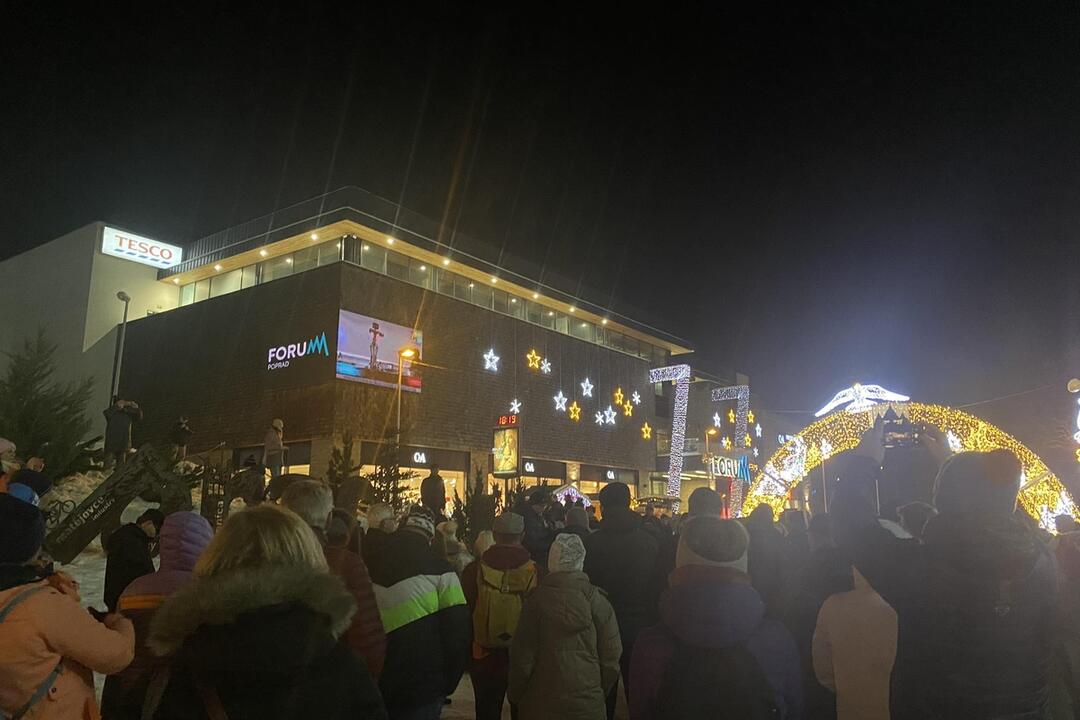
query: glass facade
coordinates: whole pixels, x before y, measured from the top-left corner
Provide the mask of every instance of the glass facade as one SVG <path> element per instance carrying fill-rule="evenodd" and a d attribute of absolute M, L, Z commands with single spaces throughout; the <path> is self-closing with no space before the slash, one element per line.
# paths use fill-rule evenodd
<path fill-rule="evenodd" d="M 454 298 L 595 344 L 646 360 L 656 367 L 668 364 L 668 352 L 664 349 L 563 312 L 552 310 L 525 297 L 519 297 L 485 283 L 477 282 L 446 268 L 434 266 L 381 246 L 350 237 L 329 241 L 182 286 L 180 290 L 180 306 L 187 305 L 346 259 L 364 268 L 446 296 Z"/>

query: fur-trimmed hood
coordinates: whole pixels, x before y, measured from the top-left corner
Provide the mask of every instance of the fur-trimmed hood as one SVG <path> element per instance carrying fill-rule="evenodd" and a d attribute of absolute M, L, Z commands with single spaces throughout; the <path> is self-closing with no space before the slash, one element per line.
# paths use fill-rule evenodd
<path fill-rule="evenodd" d="M 297 625 L 315 625 L 324 630 L 331 644 L 347 630 L 356 611 L 355 601 L 337 576 L 294 565 L 238 569 L 215 577 L 199 578 L 167 599 L 154 615 L 147 644 L 154 654 L 164 656 L 174 654 L 191 639 L 195 644 L 206 645 L 210 635 L 232 635 L 233 645 L 239 646 L 241 638 L 249 629 L 262 634 L 279 648 L 306 641 L 308 654 L 312 651 L 310 638 L 299 638 L 275 631 L 298 630 Z M 297 609 L 303 617 L 297 619 Z"/>

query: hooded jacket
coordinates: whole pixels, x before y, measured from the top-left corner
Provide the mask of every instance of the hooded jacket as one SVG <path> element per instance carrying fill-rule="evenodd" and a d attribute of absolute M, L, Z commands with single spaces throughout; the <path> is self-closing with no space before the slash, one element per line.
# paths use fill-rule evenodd
<path fill-rule="evenodd" d="M 371 569 L 375 592 L 387 640 L 386 658 L 379 685 L 387 707 L 394 714 L 436 702 L 452 694 L 462 677 L 469 652 L 470 630 L 469 614 L 459 579 L 447 562 L 436 554 L 425 535 L 404 527 L 392 534 L 387 541 L 381 561 Z"/>
<path fill-rule="evenodd" d="M 155 572 L 150 550 L 151 539 L 136 523 L 128 523 L 115 530 L 106 540 L 107 555 L 104 588 L 104 600 L 109 611 L 115 611 L 121 594 L 134 579 Z"/>
<path fill-rule="evenodd" d="M 377 680 L 381 674 L 386 652 L 386 638 L 372 584 L 367 568 L 359 555 L 349 550 L 324 544 L 324 554 L 331 573 L 340 577 L 357 602 L 357 611 L 344 637 L 346 643 L 366 665 L 372 676 Z"/>
<path fill-rule="evenodd" d="M 859 492 L 859 480 L 871 479 L 878 466 L 870 459 L 853 457 L 833 504 L 833 528 L 839 544 L 850 553 L 859 572 L 898 614 L 897 656 L 892 677 L 890 706 L 893 718 L 1044 718 L 1048 700 L 1050 663 L 1054 637 L 1056 597 L 1056 576 L 1051 558 L 1030 524 L 1015 514 L 944 512 L 928 521 L 922 545 L 899 539 L 876 522 L 868 497 Z"/>
<path fill-rule="evenodd" d="M 79 604 L 79 599 L 71 587 L 41 579 L 26 566 L 0 565 L 0 607 L 4 607 L 25 589 L 41 588 L 14 607 L 0 625 L 0 713 L 12 714 L 24 705 L 62 659 L 64 668 L 45 697 L 36 703 L 27 716 L 27 720 L 69 720 L 94 718 L 97 712 L 92 672 L 115 673 L 124 668 L 133 658 L 134 632 L 126 624 L 113 631 L 96 620 Z"/>
<path fill-rule="evenodd" d="M 603 593 L 593 586 L 583 572 L 557 572 L 546 575 L 539 588 L 525 601 L 510 651 L 510 669 L 507 696 L 517 704 L 520 720 L 592 720 L 605 717 L 605 696 L 617 683 L 622 649 L 615 613 Z"/>
<path fill-rule="evenodd" d="M 166 663 L 149 652 L 146 644 L 150 629 L 150 620 L 164 600 L 191 582 L 194 565 L 214 535 L 207 519 L 194 512 L 176 512 L 166 517 L 160 536 L 160 567 L 158 571 L 137 578 L 125 588 L 118 601 L 118 610 L 131 620 L 135 628 L 135 657 L 131 664 L 121 672 L 106 678 L 102 699 L 102 715 L 107 720 L 114 718 L 140 718 L 147 685 L 154 671 Z"/>
<path fill-rule="evenodd" d="M 854 574 L 854 590 L 831 595 L 821 606 L 813 639 L 813 666 L 817 681 L 836 694 L 836 720 L 889 720 L 889 685 L 896 652 L 897 624 L 896 613 L 856 570 Z"/>
<path fill-rule="evenodd" d="M 532 562 L 537 578 L 540 571 L 531 560 L 529 551 L 521 545 L 496 544 L 486 550 L 479 560 L 475 560 L 464 569 L 461 579 L 463 592 L 471 618 L 476 609 L 479 592 L 479 575 L 481 563 L 495 570 L 512 570 Z M 498 657 L 499 668 L 505 669 L 508 652 L 505 648 L 483 648 L 473 639 L 471 658 L 477 660 L 493 655 Z M 537 585 L 534 577 L 533 586 L 526 594 L 532 593 Z"/>
<path fill-rule="evenodd" d="M 155 716 L 160 720 L 207 717 L 202 693 L 216 693 L 228 717 L 238 720 L 245 718 L 386 718 L 386 714 L 374 682 L 361 661 L 337 639 L 348 629 L 356 605 L 337 577 L 302 566 L 265 566 L 238 569 L 212 577 L 197 579 L 165 601 L 151 620 L 150 649 L 159 656 L 172 656 L 168 681 Z"/>
<path fill-rule="evenodd" d="M 593 584 L 605 591 L 618 619 L 623 649 L 630 649 L 633 645 L 634 639 L 641 630 L 656 621 L 656 601 L 659 595 L 655 570 L 658 556 L 658 542 L 642 528 L 643 518 L 628 508 L 613 507 L 606 510 L 599 530 L 589 536 L 585 544 L 586 550 L 584 570 Z"/>
<path fill-rule="evenodd" d="M 675 570 L 670 577 L 670 586 L 661 600 L 661 625 L 644 630 L 637 638 L 632 659 L 630 708 L 632 720 L 662 720 L 663 710 L 656 707 L 656 699 L 668 665 L 677 649 L 675 641 L 699 647 L 723 648 L 741 645 L 756 659 L 774 691 L 775 701 L 782 718 L 802 718 L 802 691 L 798 653 L 791 635 L 778 620 L 765 619 L 765 605 L 745 574 L 730 568 L 689 565 Z"/>

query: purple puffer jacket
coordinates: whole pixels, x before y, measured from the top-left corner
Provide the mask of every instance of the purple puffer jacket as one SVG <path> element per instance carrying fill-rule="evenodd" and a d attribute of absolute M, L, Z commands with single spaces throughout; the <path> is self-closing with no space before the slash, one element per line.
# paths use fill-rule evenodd
<path fill-rule="evenodd" d="M 687 565 L 670 574 L 669 587 L 661 601 L 661 625 L 649 628 L 640 633 L 634 646 L 631 670 L 630 714 L 632 720 L 652 720 L 660 718 L 655 703 L 666 668 L 676 649 L 671 634 L 688 645 L 719 648 L 741 645 L 757 660 L 774 691 L 776 703 L 784 720 L 799 720 L 803 715 L 801 678 L 799 659 L 794 641 L 787 629 L 777 621 L 764 618 L 764 604 L 745 574 L 729 568 Z"/>
<path fill-rule="evenodd" d="M 109 676 L 106 681 L 101 704 L 102 716 L 111 720 L 115 718 L 139 718 L 148 682 L 154 670 L 163 660 L 153 657 L 146 645 L 151 617 L 164 600 L 190 582 L 195 564 L 213 536 L 213 530 L 206 519 L 194 512 L 175 512 L 166 517 L 160 533 L 160 567 L 158 571 L 138 578 L 131 582 L 119 597 L 118 610 L 132 620 L 136 634 L 135 657 L 130 666 L 119 674 Z"/>

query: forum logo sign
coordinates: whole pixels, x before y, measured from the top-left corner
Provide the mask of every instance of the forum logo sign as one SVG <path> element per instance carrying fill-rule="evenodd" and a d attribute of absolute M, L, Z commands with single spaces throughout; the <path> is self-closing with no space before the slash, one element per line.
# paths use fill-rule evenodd
<path fill-rule="evenodd" d="M 327 340 L 325 331 L 308 340 L 269 348 L 267 352 L 267 370 L 272 371 L 289 367 L 292 361 L 302 358 L 317 355 L 330 356 Z"/>

